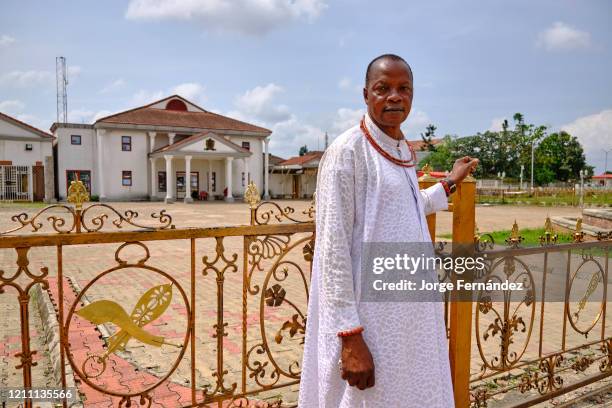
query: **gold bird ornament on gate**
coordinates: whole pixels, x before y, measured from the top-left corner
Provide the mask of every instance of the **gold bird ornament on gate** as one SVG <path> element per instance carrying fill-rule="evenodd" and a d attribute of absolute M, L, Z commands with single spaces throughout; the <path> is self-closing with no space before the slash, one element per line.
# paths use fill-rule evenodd
<path fill-rule="evenodd" d="M 108 300 L 95 301 L 74 313 L 96 325 L 112 323 L 121 329 L 109 338 L 107 351 L 93 360 L 105 365 L 105 361 L 111 353 L 124 350 L 129 340 L 133 338 L 143 343 L 158 347 L 167 344 L 181 349 L 182 345 L 173 344 L 165 341 L 164 337 L 154 335 L 146 331 L 143 327 L 158 318 L 165 312 L 172 300 L 172 283 L 153 287 L 143 294 L 129 316 L 119 303 Z M 99 376 L 104 369 L 95 376 Z"/>

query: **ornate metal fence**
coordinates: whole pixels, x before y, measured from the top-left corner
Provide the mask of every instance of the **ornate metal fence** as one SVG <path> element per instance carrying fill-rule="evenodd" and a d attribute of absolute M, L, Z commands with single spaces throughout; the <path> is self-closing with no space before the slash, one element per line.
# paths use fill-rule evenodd
<path fill-rule="evenodd" d="M 81 184 L 73 184 L 69 200 L 76 206 L 53 205 L 34 215 L 20 214 L 11 218 L 18 226 L 0 234 L 0 248 L 15 255 L 4 257 L 0 277 L 0 303 L 18 305 L 17 345 L 7 361 L 19 375 L 18 387 L 36 387 L 36 367 L 44 350 L 32 346 L 40 336 L 46 337 L 58 387 L 78 386 L 83 405 L 148 406 L 152 405 L 237 407 L 267 401 L 261 406 L 296 407 L 315 231 L 313 206 L 302 212 L 270 202 L 260 202 L 256 189 L 250 185 L 245 196 L 250 205 L 250 225 L 219 228 L 174 228 L 170 215 L 162 211 L 144 223 L 134 211 L 121 212 L 105 204 L 81 205 L 88 199 Z M 612 375 L 612 338 L 606 322 L 610 236 L 595 242 L 581 242 L 557 244 L 551 231 L 543 236 L 541 248 L 521 248 L 518 227 L 509 238 L 507 249 L 475 236 L 475 184 L 470 180 L 460 185 L 453 199 L 453 243 L 470 243 L 471 251 L 488 255 L 487 277 L 506 276 L 530 282 L 533 297 L 496 301 L 481 292 L 475 302 L 450 298 L 446 309 L 451 367 L 457 407 L 494 406 L 502 395 L 507 406 L 527 406 Z M 552 286 L 549 270 L 553 253 L 565 256 L 564 269 L 551 272 L 562 275 L 562 299 L 552 304 L 545 289 Z M 32 301 L 45 302 L 49 311 L 43 333 L 32 333 Z M 104 226 L 139 228 L 135 230 L 104 232 Z M 435 233 L 435 215 L 427 218 L 431 232 Z M 434 183 L 424 175 L 422 188 Z M 580 290 L 585 294 L 576 301 L 573 293 Z M 23 229 L 37 234 L 13 235 Z M 559 347 L 547 341 L 557 336 Z M 537 265 L 542 265 L 544 273 L 536 274 Z M 513 402 L 511 396 L 518 393 L 522 398 Z M 453 245 L 453 253 L 463 250 Z"/>

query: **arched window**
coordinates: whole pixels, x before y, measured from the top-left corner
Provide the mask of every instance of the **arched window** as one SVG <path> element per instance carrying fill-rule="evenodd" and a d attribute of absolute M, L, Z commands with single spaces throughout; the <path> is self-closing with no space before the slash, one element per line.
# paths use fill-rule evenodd
<path fill-rule="evenodd" d="M 166 110 L 182 111 L 186 111 L 188 110 L 187 105 L 182 101 L 177 99 L 173 99 L 168 102 L 166 106 Z"/>

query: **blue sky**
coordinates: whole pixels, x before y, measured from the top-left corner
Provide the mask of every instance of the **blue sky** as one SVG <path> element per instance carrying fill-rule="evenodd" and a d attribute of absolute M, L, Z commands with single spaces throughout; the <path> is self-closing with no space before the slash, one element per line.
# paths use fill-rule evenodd
<path fill-rule="evenodd" d="M 409 61 L 415 74 L 415 102 L 405 129 L 408 139 L 416 139 L 429 122 L 438 126 L 438 134 L 468 135 L 499 127 L 501 120 L 521 111 L 529 122 L 571 131 L 585 146 L 588 161 L 603 172 L 605 149 L 612 149 L 612 1 L 577 1 L 391 1 L 299 0 L 142 0 L 120 1 L 4 1 L 0 18 L 0 110 L 48 130 L 55 117 L 55 56 L 66 56 L 69 67 L 68 107 L 70 121 L 90 123 L 102 115 L 138 106 L 178 91 L 204 108 L 265 126 L 273 130 L 271 152 L 286 157 L 296 154 L 300 145 L 307 144 L 310 149 L 321 148 L 326 130 L 332 138 L 356 123 L 363 111 L 361 92 L 365 67 L 372 58 L 387 51 L 399 54 Z M 612 170 L 612 151 L 608 156 L 608 168 Z"/>

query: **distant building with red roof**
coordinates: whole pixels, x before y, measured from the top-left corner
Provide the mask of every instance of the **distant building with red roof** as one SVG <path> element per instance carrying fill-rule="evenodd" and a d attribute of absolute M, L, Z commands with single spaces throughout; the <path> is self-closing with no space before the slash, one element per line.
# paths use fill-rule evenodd
<path fill-rule="evenodd" d="M 253 181 L 265 198 L 269 189 L 268 173 L 263 170 L 269 160 L 268 143 L 271 131 L 262 127 L 208 111 L 177 94 L 146 105 L 100 118 L 92 124 L 54 123 L 51 129 L 57 139 L 55 143 L 58 166 L 57 174 L 59 199 L 64 199 L 71 181 L 78 179 L 84 182 L 91 194 L 96 195 L 102 200 L 136 200 L 143 199 L 190 202 L 194 198 L 224 198 L 231 202 L 234 196 L 242 195 L 249 181 Z"/>
<path fill-rule="evenodd" d="M 603 173 L 599 175 L 594 175 L 592 178 L 594 184 L 608 188 L 612 188 L 612 174 L 610 173 Z"/>
<path fill-rule="evenodd" d="M 0 112 L 0 200 L 17 201 L 51 201 L 54 195 L 53 186 L 53 155 L 52 148 L 54 137 L 50 134 L 9 115 Z"/>

